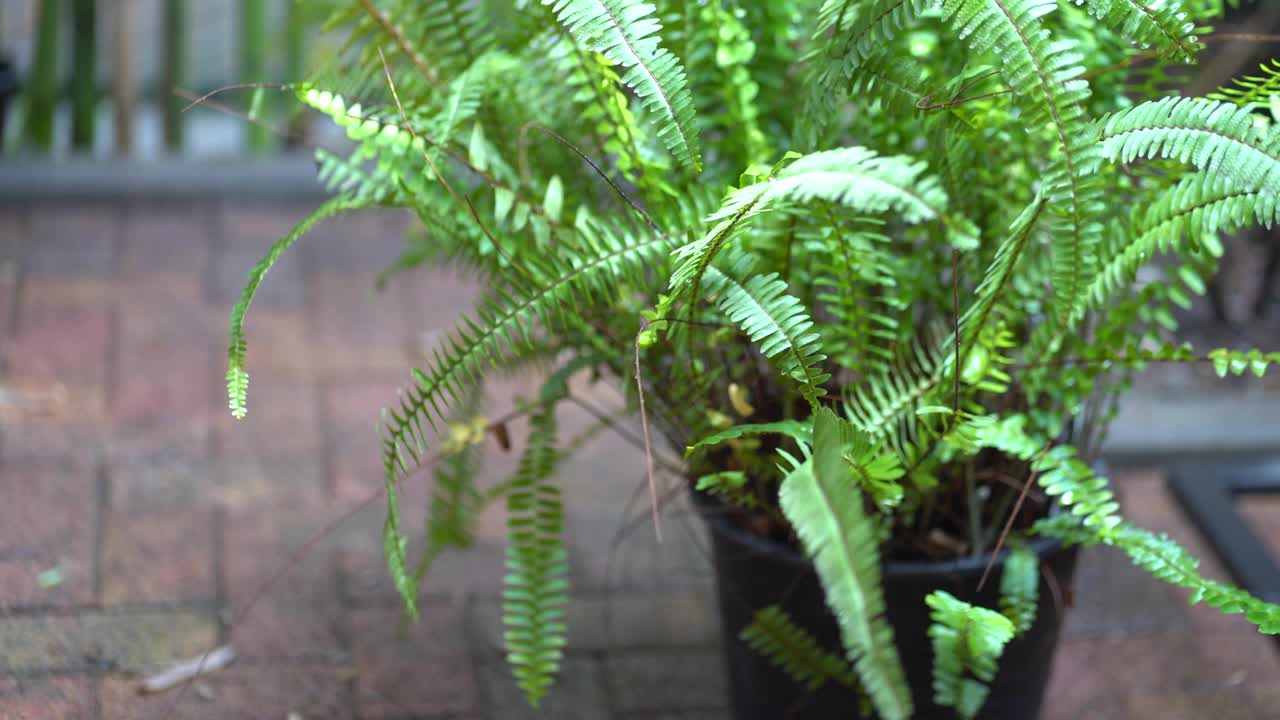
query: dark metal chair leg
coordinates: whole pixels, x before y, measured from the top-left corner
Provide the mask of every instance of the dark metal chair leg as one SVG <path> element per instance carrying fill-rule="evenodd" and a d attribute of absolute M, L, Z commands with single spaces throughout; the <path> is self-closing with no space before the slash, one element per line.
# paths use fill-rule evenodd
<path fill-rule="evenodd" d="M 1261 286 L 1254 303 L 1253 312 L 1254 317 L 1260 319 L 1265 317 L 1272 301 L 1277 270 L 1280 270 L 1280 238 L 1270 237 L 1268 241 L 1268 249 L 1263 271 Z"/>

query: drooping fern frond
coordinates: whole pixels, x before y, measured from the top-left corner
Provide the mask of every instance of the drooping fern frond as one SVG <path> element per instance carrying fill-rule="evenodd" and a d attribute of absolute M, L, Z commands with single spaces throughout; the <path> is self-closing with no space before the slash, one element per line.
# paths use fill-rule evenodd
<path fill-rule="evenodd" d="M 1280 129 L 1261 130 L 1251 113 L 1232 104 L 1198 98 L 1175 98 L 1171 97 L 1143 103 L 1109 116 L 1099 122 L 1103 152 L 1110 158 L 1127 164 L 1139 158 L 1163 158 L 1191 164 L 1209 174 L 1231 179 L 1237 188 L 1280 193 Z"/>
<path fill-rule="evenodd" d="M 1041 488 L 1069 512 L 1040 521 L 1034 526 L 1037 533 L 1069 541 L 1116 546 L 1126 552 L 1132 561 L 1158 578 L 1193 591 L 1191 602 L 1203 602 L 1225 613 L 1242 613 L 1265 634 L 1280 634 L 1280 605 L 1264 602 L 1233 586 L 1203 578 L 1198 571 L 1198 562 L 1173 541 L 1132 525 L 1118 514 L 1119 506 L 1105 478 L 1097 475 L 1065 444 L 1045 451 L 1045 443 L 1026 433 L 1027 418 L 1023 415 L 1014 415 L 1001 419 L 981 418 L 974 421 L 980 444 L 1001 450 L 1009 455 L 1029 462 Z"/>
<path fill-rule="evenodd" d="M 860 503 L 850 496 L 854 472 L 842 455 L 857 431 L 826 407 L 817 409 L 814 424 L 814 454 L 785 478 L 780 493 L 780 507 L 795 529 L 805 551 L 813 561 L 840 626 L 842 641 L 880 717 L 886 720 L 904 720 L 911 716 L 912 704 L 891 628 L 885 619 L 880 577 L 879 554 L 875 521 L 864 513 Z"/>
<path fill-rule="evenodd" d="M 246 400 L 249 374 L 246 368 L 247 341 L 244 332 L 244 320 L 258 288 L 267 273 L 283 253 L 321 221 L 339 213 L 364 207 L 365 203 L 340 194 L 319 206 L 285 235 L 276 241 L 261 260 L 249 272 L 247 281 L 239 300 L 233 308 L 230 315 L 229 345 L 227 353 L 228 365 L 226 377 L 230 410 L 235 418 L 242 418 L 247 414 Z"/>
<path fill-rule="evenodd" d="M 1090 14 L 1140 45 L 1154 48 L 1163 55 L 1187 63 L 1193 61 L 1201 46 L 1195 34 L 1195 24 L 1184 10 L 1182 0 L 1074 0 L 1079 4 L 1083 1 Z"/>
<path fill-rule="evenodd" d="M 566 634 L 564 611 L 568 593 L 567 557 L 563 541 L 563 513 L 559 489 L 552 477 L 557 466 L 558 452 L 554 446 L 557 432 L 554 405 L 543 408 L 530 419 L 529 444 L 521 459 L 508 495 L 508 542 L 502 608 L 507 657 L 517 683 L 532 706 L 537 707 L 559 671 Z"/>
<path fill-rule="evenodd" d="M 929 594 L 925 600 L 931 611 L 932 623 L 929 630 L 934 652 L 933 681 L 935 703 L 953 708 L 962 720 L 972 720 L 978 715 L 989 693 L 988 684 L 994 679 L 998 661 L 1005 647 L 1014 635 L 1014 627 L 1008 618 L 994 611 L 969 604 L 940 589 Z"/>
<path fill-rule="evenodd" d="M 822 386 L 830 376 L 819 365 L 827 357 L 820 352 L 819 334 L 813 329 L 813 321 L 802 303 L 786 292 L 787 285 L 776 273 L 750 276 L 751 259 L 746 258 L 746 262 L 739 262 L 733 270 L 725 272 L 713 266 L 707 269 L 708 290 L 718 296 L 719 309 L 734 323 L 742 329 L 765 357 L 777 363 L 781 372 L 801 385 L 801 393 L 812 403 L 826 393 Z M 738 279 L 749 275 L 745 281 Z"/>
<path fill-rule="evenodd" d="M 1094 129 L 1084 115 L 1084 104 L 1089 96 L 1089 84 L 1082 78 L 1081 57 L 1074 39 L 1052 38 L 1042 19 L 1057 8 L 1057 0 L 942 0 L 943 14 L 973 51 L 983 53 L 996 48 L 1002 74 L 1025 113 L 1027 125 L 1042 128 L 1051 136 L 1054 149 L 1043 180 L 1045 200 L 1059 219 L 1054 229 L 1053 284 L 1058 316 L 1064 317 L 1081 304 L 1081 290 L 1090 275 L 1102 226 L 1097 219 L 1102 206 L 1096 172 L 1101 160 Z"/>
<path fill-rule="evenodd" d="M 534 324 L 539 322 L 557 327 L 565 305 L 575 298 L 610 295 L 612 284 L 667 252 L 675 242 L 668 234 L 637 239 L 590 223 L 580 224 L 579 245 L 548 257 L 540 265 L 528 258 L 527 276 L 540 280 L 538 285 L 510 288 L 494 285 L 490 299 L 475 312 L 476 319 L 464 318 L 442 348 L 436 348 L 430 371 L 414 370 L 415 383 L 402 398 L 400 408 L 391 410 L 389 423 L 384 424 L 383 453 L 384 467 L 389 478 L 408 471 L 426 450 L 425 427 L 435 428 L 445 406 L 457 399 L 464 386 L 469 385 L 485 363 L 498 361 L 513 345 L 529 344 Z"/>
<path fill-rule="evenodd" d="M 830 681 L 853 690 L 857 685 L 847 660 L 823 650 L 811 634 L 791 621 L 782 609 L 775 605 L 758 610 L 753 617 L 751 624 L 742 630 L 739 637 L 758 653 L 767 658 L 796 681 L 810 690 L 817 690 Z"/>
<path fill-rule="evenodd" d="M 580 43 L 618 63 L 625 71 L 621 79 L 624 84 L 633 89 L 646 109 L 661 119 L 656 134 L 680 162 L 696 171 L 701 169 L 699 142 L 694 132 L 693 103 L 679 59 L 660 46 L 657 34 L 662 27 L 653 15 L 654 6 L 635 0 L 543 0 L 543 4 L 552 7 L 559 21 Z"/>
<path fill-rule="evenodd" d="M 1020 543 L 1012 546 L 1006 558 L 1001 576 L 1000 595 L 1000 610 L 1012 623 L 1016 635 L 1020 635 L 1028 631 L 1034 623 L 1038 604 L 1039 578 L 1039 558 L 1029 546 Z"/>
<path fill-rule="evenodd" d="M 448 435 L 441 447 L 442 458 L 433 472 L 433 488 L 426 518 L 425 547 L 413 575 L 415 587 L 420 587 L 435 561 L 445 551 L 469 548 L 474 540 L 474 523 L 484 504 L 482 495 L 475 482 L 483 457 L 483 442 L 488 433 L 486 417 L 476 414 L 478 393 L 473 393 L 459 409 L 458 419 L 448 427 Z"/>
<path fill-rule="evenodd" d="M 1233 79 L 1231 86 L 1224 86 L 1217 91 L 1208 95 L 1209 99 L 1232 103 L 1240 107 L 1251 105 L 1260 105 L 1264 107 L 1271 105 L 1275 97 L 1280 94 L 1280 58 L 1272 58 L 1260 64 L 1260 75 L 1251 75 Z"/>

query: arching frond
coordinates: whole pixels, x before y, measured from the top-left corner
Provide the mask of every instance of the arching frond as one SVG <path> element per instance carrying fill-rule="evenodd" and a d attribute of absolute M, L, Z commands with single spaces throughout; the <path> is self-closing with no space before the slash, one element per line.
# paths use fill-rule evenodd
<path fill-rule="evenodd" d="M 247 281 L 239 300 L 233 308 L 230 315 L 227 379 L 229 404 L 233 417 L 242 418 L 247 414 L 246 400 L 249 374 L 246 368 L 247 341 L 244 334 L 244 320 L 249 308 L 264 277 L 279 258 L 296 242 L 320 222 L 338 213 L 363 207 L 368 204 L 344 195 L 340 195 L 331 199 L 313 211 L 285 235 L 276 241 L 261 260 L 249 272 Z"/>
<path fill-rule="evenodd" d="M 1070 446 L 1059 446 L 1045 451 L 1046 443 L 1025 433 L 1027 416 L 1013 415 L 1003 419 L 981 418 L 974 423 L 980 443 L 1032 463 L 1031 470 L 1037 474 L 1037 482 L 1046 494 L 1056 499 L 1069 513 L 1037 522 L 1037 532 L 1070 541 L 1117 546 L 1128 554 L 1132 561 L 1158 578 L 1193 591 L 1192 601 L 1206 603 L 1226 613 L 1242 613 L 1265 634 L 1280 634 L 1280 605 L 1264 602 L 1233 586 L 1203 578 L 1198 571 L 1198 562 L 1170 539 L 1136 527 L 1119 516 L 1119 508 L 1106 478 L 1097 475 L 1083 462 L 1078 459 Z"/>
<path fill-rule="evenodd" d="M 914 223 L 945 217 L 947 198 L 936 179 L 925 175 L 925 164 L 903 157 L 883 157 L 865 148 L 851 147 L 803 156 L 773 177 L 734 191 L 727 197 L 719 210 L 706 219 L 713 227 L 702 239 L 680 247 L 675 253 L 676 263 L 669 286 L 676 292 L 697 287 L 704 272 L 721 249 L 741 230 L 748 219 L 769 209 L 772 204 L 785 201 L 798 202 L 821 200 L 840 204 L 863 213 L 895 212 L 904 221 Z M 974 230 L 965 220 L 956 219 L 950 222 L 958 242 L 971 242 Z"/>
<path fill-rule="evenodd" d="M 1089 12 L 1100 20 L 1140 45 L 1154 48 L 1163 54 L 1183 62 L 1192 62 L 1201 46 L 1195 34 L 1195 24 L 1184 10 L 1182 0 L 1084 0 Z"/>
<path fill-rule="evenodd" d="M 653 14 L 653 6 L 637 0 L 543 0 L 543 4 L 553 7 L 560 23 L 581 43 L 606 56 L 624 68 L 623 83 L 634 90 L 648 110 L 660 119 L 657 135 L 681 163 L 698 171 L 701 166 L 699 143 L 693 128 L 693 102 L 688 90 L 684 70 L 675 56 L 660 46 L 657 34 L 661 27 Z"/>
<path fill-rule="evenodd" d="M 749 275 L 750 261 L 739 263 L 734 271 L 724 272 L 713 266 L 707 269 L 708 290 L 719 298 L 718 303 L 722 312 L 745 332 L 751 341 L 759 347 L 761 354 L 777 363 L 781 373 L 801 384 L 801 392 L 812 403 L 826 393 L 822 386 L 829 377 L 819 366 L 826 356 L 820 353 L 819 334 L 813 330 L 813 322 L 800 300 L 786 293 L 786 283 L 775 273 L 764 275 L 752 275 L 744 281 L 737 278 Z"/>
<path fill-rule="evenodd" d="M 1094 130 L 1085 118 L 1083 106 L 1089 95 L 1088 83 L 1082 79 L 1081 57 L 1074 39 L 1052 38 L 1042 19 L 1057 8 L 1057 0 L 942 0 L 943 14 L 974 52 L 997 51 L 1002 74 L 1026 115 L 1026 124 L 1046 129 L 1052 139 L 1054 149 L 1043 182 L 1045 200 L 1058 218 L 1054 232 L 1053 278 L 1055 302 L 1059 316 L 1065 316 L 1081 304 L 1081 290 L 1091 273 L 1101 229 L 1098 219 L 1102 205 L 1096 175 L 1101 160 Z"/>
<path fill-rule="evenodd" d="M 1099 122 L 1103 150 L 1108 158 L 1128 163 L 1140 158 L 1163 158 L 1191 164 L 1209 174 L 1229 178 L 1238 188 L 1280 193 L 1280 127 L 1264 131 L 1257 126 L 1251 113 L 1232 104 L 1197 98 L 1170 98 L 1142 103 L 1109 116 Z"/>
<path fill-rule="evenodd" d="M 447 341 L 434 351 L 434 361 L 429 371 L 414 370 L 415 384 L 403 394 L 399 409 L 392 409 L 383 427 L 383 462 L 388 479 L 410 470 L 426 450 L 425 428 L 434 428 L 446 407 L 457 399 L 464 386 L 470 385 L 485 363 L 496 363 L 513 345 L 529 345 L 536 322 L 558 327 L 566 305 L 575 298 L 608 297 L 619 278 L 638 271 L 670 249 L 674 242 L 667 234 L 637 239 L 588 222 L 579 226 L 578 245 L 537 263 L 528 257 L 524 286 L 511 287 L 493 286 L 491 300 L 476 311 L 476 319 L 464 318 Z"/>

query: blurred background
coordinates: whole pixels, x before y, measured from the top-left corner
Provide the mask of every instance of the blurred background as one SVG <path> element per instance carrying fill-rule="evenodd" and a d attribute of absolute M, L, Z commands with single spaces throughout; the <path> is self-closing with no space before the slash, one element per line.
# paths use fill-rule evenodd
<path fill-rule="evenodd" d="M 564 469 L 574 593 L 569 612 L 574 631 L 563 678 L 540 715 L 526 709 L 503 664 L 497 602 L 505 530 L 500 508 L 484 516 L 474 554 L 441 560 L 429 583 L 424 621 L 399 642 L 397 601 L 381 560 L 381 474 L 374 422 L 479 289 L 446 268 L 410 272 L 375 292 L 379 273 L 394 262 L 413 223 L 407 213 L 369 212 L 321 225 L 271 271 L 249 317 L 250 415 L 233 423 L 224 400 L 226 320 L 248 271 L 269 246 L 325 197 L 314 173 L 313 151 L 343 141 L 323 120 L 302 114 L 274 85 L 294 81 L 332 57 L 337 41 L 321 32 L 321 21 L 340 0 L 295 4 L 286 0 L 0 0 L 0 718 L 520 718 L 724 718 L 718 630 L 702 533 L 679 500 L 665 508 L 665 542 L 651 537 L 640 452 L 612 434 L 597 435 Z M 1123 503 L 1134 521 L 1173 536 L 1206 561 L 1206 573 L 1280 598 L 1280 462 L 1280 386 L 1275 377 L 1216 379 L 1208 366 L 1151 367 L 1123 403 L 1105 452 Z M 1048 718 L 1271 718 L 1280 716 L 1280 668 L 1273 645 L 1244 622 L 1207 613 L 1111 554 L 1090 551 L 1081 564 L 1065 640 L 1057 662 Z M 1181 317 L 1180 337 L 1202 348 L 1248 345 L 1280 350 L 1280 242 L 1271 231 L 1231 238 L 1218 282 Z M 1244 2 L 1220 28 L 1197 73 L 1174 80 L 1189 94 L 1204 94 L 1280 54 L 1280 2 Z M 180 693 L 138 696 L 139 679 L 218 645 L 231 645 L 239 659 Z M 536 380 L 516 377 L 488 387 L 488 411 L 497 416 Z M 582 392 L 608 414 L 621 406 L 621 394 L 599 386 Z M 483 473 L 497 479 L 512 469 L 512 456 L 493 446 Z M 426 508 L 430 489 L 422 477 L 401 503 Z M 191 100 L 228 86 L 248 85 L 213 95 L 184 113 Z M 581 430 L 593 420 L 585 414 L 561 422 Z"/>

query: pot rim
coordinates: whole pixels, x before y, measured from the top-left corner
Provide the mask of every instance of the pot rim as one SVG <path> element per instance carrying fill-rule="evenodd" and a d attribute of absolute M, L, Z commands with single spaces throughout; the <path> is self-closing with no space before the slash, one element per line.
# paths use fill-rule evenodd
<path fill-rule="evenodd" d="M 800 569 L 811 565 L 811 560 L 797 549 L 754 534 L 729 521 L 726 513 L 718 511 L 716 505 L 724 506 L 714 497 L 696 490 L 690 489 L 700 513 L 714 532 L 726 534 L 755 552 L 769 556 Z M 882 560 L 881 566 L 884 577 L 903 578 L 914 578 L 943 575 L 952 576 L 980 576 L 990 563 L 994 568 L 1002 565 L 1011 549 L 1006 545 L 992 564 L 990 551 L 977 556 L 967 556 L 950 560 Z M 1054 538 L 1036 537 L 1028 540 L 1027 544 L 1041 559 L 1064 549 L 1063 542 Z M 1055 505 L 1050 515 L 1055 515 L 1062 511 Z"/>

